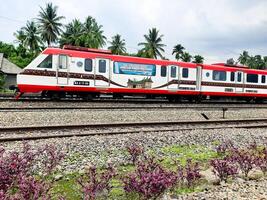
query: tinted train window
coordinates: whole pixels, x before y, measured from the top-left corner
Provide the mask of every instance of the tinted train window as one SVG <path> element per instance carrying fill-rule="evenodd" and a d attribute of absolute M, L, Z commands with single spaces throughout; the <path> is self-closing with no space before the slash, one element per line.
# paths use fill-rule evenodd
<path fill-rule="evenodd" d="M 84 67 L 85 71 L 90 72 L 92 72 L 92 59 L 85 59 L 85 63 Z"/>
<path fill-rule="evenodd" d="M 67 56 L 65 55 L 59 55 L 59 69 L 67 69 Z"/>
<path fill-rule="evenodd" d="M 247 82 L 254 83 L 258 83 L 258 75 L 256 74 L 247 74 Z"/>
<path fill-rule="evenodd" d="M 242 73 L 238 72 L 237 77 L 237 81 L 240 82 L 242 81 Z"/>
<path fill-rule="evenodd" d="M 183 68 L 182 71 L 182 77 L 184 78 L 188 78 L 188 74 L 189 76 L 188 72 L 189 72 L 188 68 Z"/>
<path fill-rule="evenodd" d="M 50 55 L 46 57 L 37 67 L 38 68 L 52 68 L 52 55 Z"/>
<path fill-rule="evenodd" d="M 234 82 L 235 80 L 235 73 L 233 72 L 231 72 L 230 77 L 230 81 Z"/>
<path fill-rule="evenodd" d="M 226 81 L 226 72 L 224 71 L 215 71 L 217 70 L 213 71 L 213 80 L 222 81 Z"/>
<path fill-rule="evenodd" d="M 166 66 L 161 66 L 161 77 L 166 77 L 166 68 L 167 70 Z"/>
<path fill-rule="evenodd" d="M 101 73 L 105 73 L 106 71 L 106 60 L 99 60 L 99 72 Z"/>
<path fill-rule="evenodd" d="M 162 77 L 166 77 L 167 71 L 167 70 L 166 66 L 161 66 L 161 75 Z"/>
<path fill-rule="evenodd" d="M 171 66 L 171 77 L 174 78 L 175 78 L 177 73 L 176 70 L 177 68 L 175 66 Z"/>
<path fill-rule="evenodd" d="M 264 75 L 262 75 L 261 83 L 262 81 L 262 83 L 266 83 L 266 76 Z"/>

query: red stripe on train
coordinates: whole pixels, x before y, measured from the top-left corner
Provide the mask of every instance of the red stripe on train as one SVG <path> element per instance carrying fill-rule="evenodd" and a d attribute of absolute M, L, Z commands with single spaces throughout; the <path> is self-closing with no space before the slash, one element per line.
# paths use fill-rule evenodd
<path fill-rule="evenodd" d="M 84 87 L 62 86 L 51 86 L 33 85 L 19 84 L 18 87 L 20 90 L 20 92 L 27 93 L 35 93 L 48 90 L 53 91 L 77 92 L 87 92 L 108 93 L 121 93 L 142 94 L 154 94 L 169 95 L 173 94 L 180 95 L 200 95 L 200 94 L 204 96 L 221 96 L 246 97 L 267 97 L 267 94 L 247 93 L 243 93 L 221 92 L 201 92 L 201 93 L 197 91 L 173 90 L 163 90 L 147 89 L 143 89 L 121 88 L 116 88 L 94 87 Z"/>

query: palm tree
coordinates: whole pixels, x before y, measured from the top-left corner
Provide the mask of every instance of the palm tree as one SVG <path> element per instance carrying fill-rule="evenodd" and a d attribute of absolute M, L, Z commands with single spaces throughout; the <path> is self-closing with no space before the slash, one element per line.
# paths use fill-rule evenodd
<path fill-rule="evenodd" d="M 263 59 L 265 65 L 265 69 L 267 69 L 267 56 L 264 56 Z"/>
<path fill-rule="evenodd" d="M 22 27 L 21 29 L 15 32 L 14 35 L 16 38 L 15 42 L 18 43 L 23 46 L 26 36 L 24 31 Z"/>
<path fill-rule="evenodd" d="M 181 60 L 184 62 L 190 62 L 192 58 L 192 56 L 187 52 L 183 52 L 183 54 L 181 56 Z"/>
<path fill-rule="evenodd" d="M 63 33 L 59 41 L 61 47 L 62 46 L 65 44 L 80 46 L 83 46 L 84 42 L 83 41 L 83 37 L 82 39 L 84 29 L 83 25 L 78 19 L 74 19 L 73 21 L 66 25 L 66 31 L 64 32 Z"/>
<path fill-rule="evenodd" d="M 161 52 L 165 52 L 164 51 L 163 47 L 167 45 L 161 43 L 163 35 L 159 35 L 159 30 L 155 29 L 157 28 L 151 28 L 153 29 L 149 29 L 149 33 L 148 35 L 144 35 L 145 39 L 145 42 L 140 43 L 137 45 L 141 46 L 145 46 L 140 50 L 143 52 L 148 56 L 146 57 L 155 58 L 157 59 L 157 55 L 163 58 Z"/>
<path fill-rule="evenodd" d="M 114 54 L 121 55 L 126 53 L 125 42 L 125 40 L 120 37 L 122 36 L 118 34 L 112 37 L 112 41 L 110 42 L 111 46 L 107 48 Z"/>
<path fill-rule="evenodd" d="M 41 11 L 39 13 L 39 18 L 37 19 L 39 23 L 40 27 L 41 35 L 43 40 L 46 41 L 48 46 L 52 43 L 57 41 L 59 35 L 62 31 L 61 29 L 62 25 L 60 22 L 60 21 L 65 18 L 63 16 L 59 16 L 57 15 L 57 11 L 58 7 L 53 5 L 52 3 L 47 3 L 45 8 L 40 7 L 41 9 Z"/>
<path fill-rule="evenodd" d="M 38 53 L 40 50 L 40 44 L 42 44 L 41 38 L 40 38 L 38 30 L 36 24 L 32 21 L 28 21 L 25 27 L 22 27 L 21 31 L 22 30 L 24 32 L 25 36 L 24 40 L 23 45 L 25 48 L 30 48 L 28 49 L 32 52 Z"/>
<path fill-rule="evenodd" d="M 173 50 L 172 55 L 175 54 L 175 57 L 178 61 L 180 59 L 182 54 L 183 54 L 183 50 L 185 50 L 185 48 L 180 44 L 178 44 L 174 46 Z"/>
<path fill-rule="evenodd" d="M 204 58 L 203 57 L 199 55 L 195 55 L 194 58 L 193 64 L 194 63 L 203 63 L 204 62 Z"/>
<path fill-rule="evenodd" d="M 238 60 L 241 64 L 246 65 L 248 64 L 249 58 L 250 57 L 247 51 L 243 51 L 242 54 L 241 53 L 238 59 Z"/>
<path fill-rule="evenodd" d="M 103 47 L 106 43 L 106 38 L 103 33 L 105 32 L 102 30 L 103 26 L 102 25 L 98 25 L 96 21 L 93 17 L 89 16 L 88 16 L 85 21 L 84 26 L 84 31 L 83 36 L 84 46 L 91 48 L 99 48 Z"/>

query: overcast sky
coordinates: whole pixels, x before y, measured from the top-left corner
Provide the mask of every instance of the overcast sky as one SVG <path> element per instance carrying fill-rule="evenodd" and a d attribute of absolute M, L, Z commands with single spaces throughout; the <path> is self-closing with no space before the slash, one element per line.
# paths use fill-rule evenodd
<path fill-rule="evenodd" d="M 143 35 L 147 33 L 149 28 L 155 27 L 160 29 L 160 33 L 164 35 L 163 42 L 166 46 L 164 55 L 173 60 L 172 49 L 175 44 L 181 44 L 193 55 L 198 54 L 203 55 L 208 63 L 220 62 L 232 57 L 236 59 L 243 50 L 248 50 L 252 55 L 256 54 L 267 55 L 267 0 L 55 0 L 51 1 L 25 0 L 0 0 L 0 41 L 11 43 L 15 40 L 13 33 L 21 27 L 25 25 L 27 20 L 36 18 L 41 6 L 43 7 L 47 2 L 51 2 L 59 7 L 58 10 L 59 15 L 63 15 L 67 18 L 62 22 L 65 24 L 76 18 L 82 21 L 89 15 L 95 17 L 98 23 L 103 25 L 104 33 L 110 41 L 112 36 L 118 33 L 126 40 L 126 43 L 128 52 L 136 52 L 138 48 L 138 43 L 143 41 Z"/>

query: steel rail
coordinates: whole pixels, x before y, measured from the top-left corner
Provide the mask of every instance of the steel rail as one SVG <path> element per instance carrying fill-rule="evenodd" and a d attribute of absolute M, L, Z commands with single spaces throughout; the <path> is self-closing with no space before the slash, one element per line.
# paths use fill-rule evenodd
<path fill-rule="evenodd" d="M 145 130 L 125 131 L 119 131 L 105 132 L 101 132 L 81 133 L 61 134 L 51 135 L 47 135 L 29 136 L 9 137 L 0 138 L 0 143 L 2 142 L 15 141 L 33 140 L 46 139 L 56 138 L 75 137 L 93 136 L 98 135 L 111 135 L 128 134 L 132 134 L 142 132 L 142 133 L 161 132 L 177 131 L 181 131 L 199 129 L 203 130 L 212 129 L 216 129 L 235 128 L 267 128 L 267 124 L 263 124 L 261 125 L 243 125 L 239 126 L 237 125 L 230 127 L 221 126 L 211 127 L 200 127 L 188 128 L 168 129 L 159 129 Z"/>
<path fill-rule="evenodd" d="M 45 139 L 54 138 L 59 138 L 79 136 L 109 135 L 128 134 L 132 134 L 141 132 L 145 133 L 152 132 L 158 132 L 179 131 L 201 129 L 214 129 L 237 128 L 267 128 L 267 118 L 254 118 L 252 119 L 245 119 L 239 120 L 235 119 L 231 120 L 224 120 L 190 121 L 186 121 L 164 122 L 144 122 L 136 123 L 138 122 L 126 123 L 115 123 L 109 124 L 105 123 L 93 124 L 60 125 L 46 126 L 8 127 L 1 127 L 0 132 L 19 131 L 20 136 L 6 137 L 1 137 L 0 142 L 14 141 L 31 140 Z M 21 132 L 30 131 L 50 130 L 71 129 L 101 128 L 110 127 L 136 127 L 136 130 L 109 131 L 83 133 L 58 134 L 29 136 L 21 136 Z M 155 126 L 162 125 L 194 125 L 191 127 L 165 128 L 161 129 L 158 128 L 154 129 L 142 130 L 144 129 L 138 129 L 138 126 L 151 126 L 151 125 Z M 213 125 L 211 126 L 195 126 L 198 125 L 208 125 Z M 253 122 L 254 124 L 247 124 Z M 215 123 L 218 126 L 214 126 Z M 232 125 L 230 126 L 224 126 L 226 125 Z M 255 124 L 256 123 L 262 123 L 260 124 Z"/>
<path fill-rule="evenodd" d="M 122 106 L 118 107 L 112 106 L 89 106 L 91 107 L 83 106 L 77 106 L 71 107 L 67 106 L 47 107 L 4 107 L 0 108 L 0 112 L 8 112 L 13 111 L 11 112 L 24 111 L 39 111 L 60 110 L 111 110 L 135 110 L 147 109 L 145 110 L 158 109 L 206 109 L 211 110 L 209 109 L 221 110 L 227 108 L 228 110 L 231 109 L 267 109 L 267 106 L 212 106 L 214 105 L 208 106 L 201 106 L 198 105 L 194 106 Z"/>

